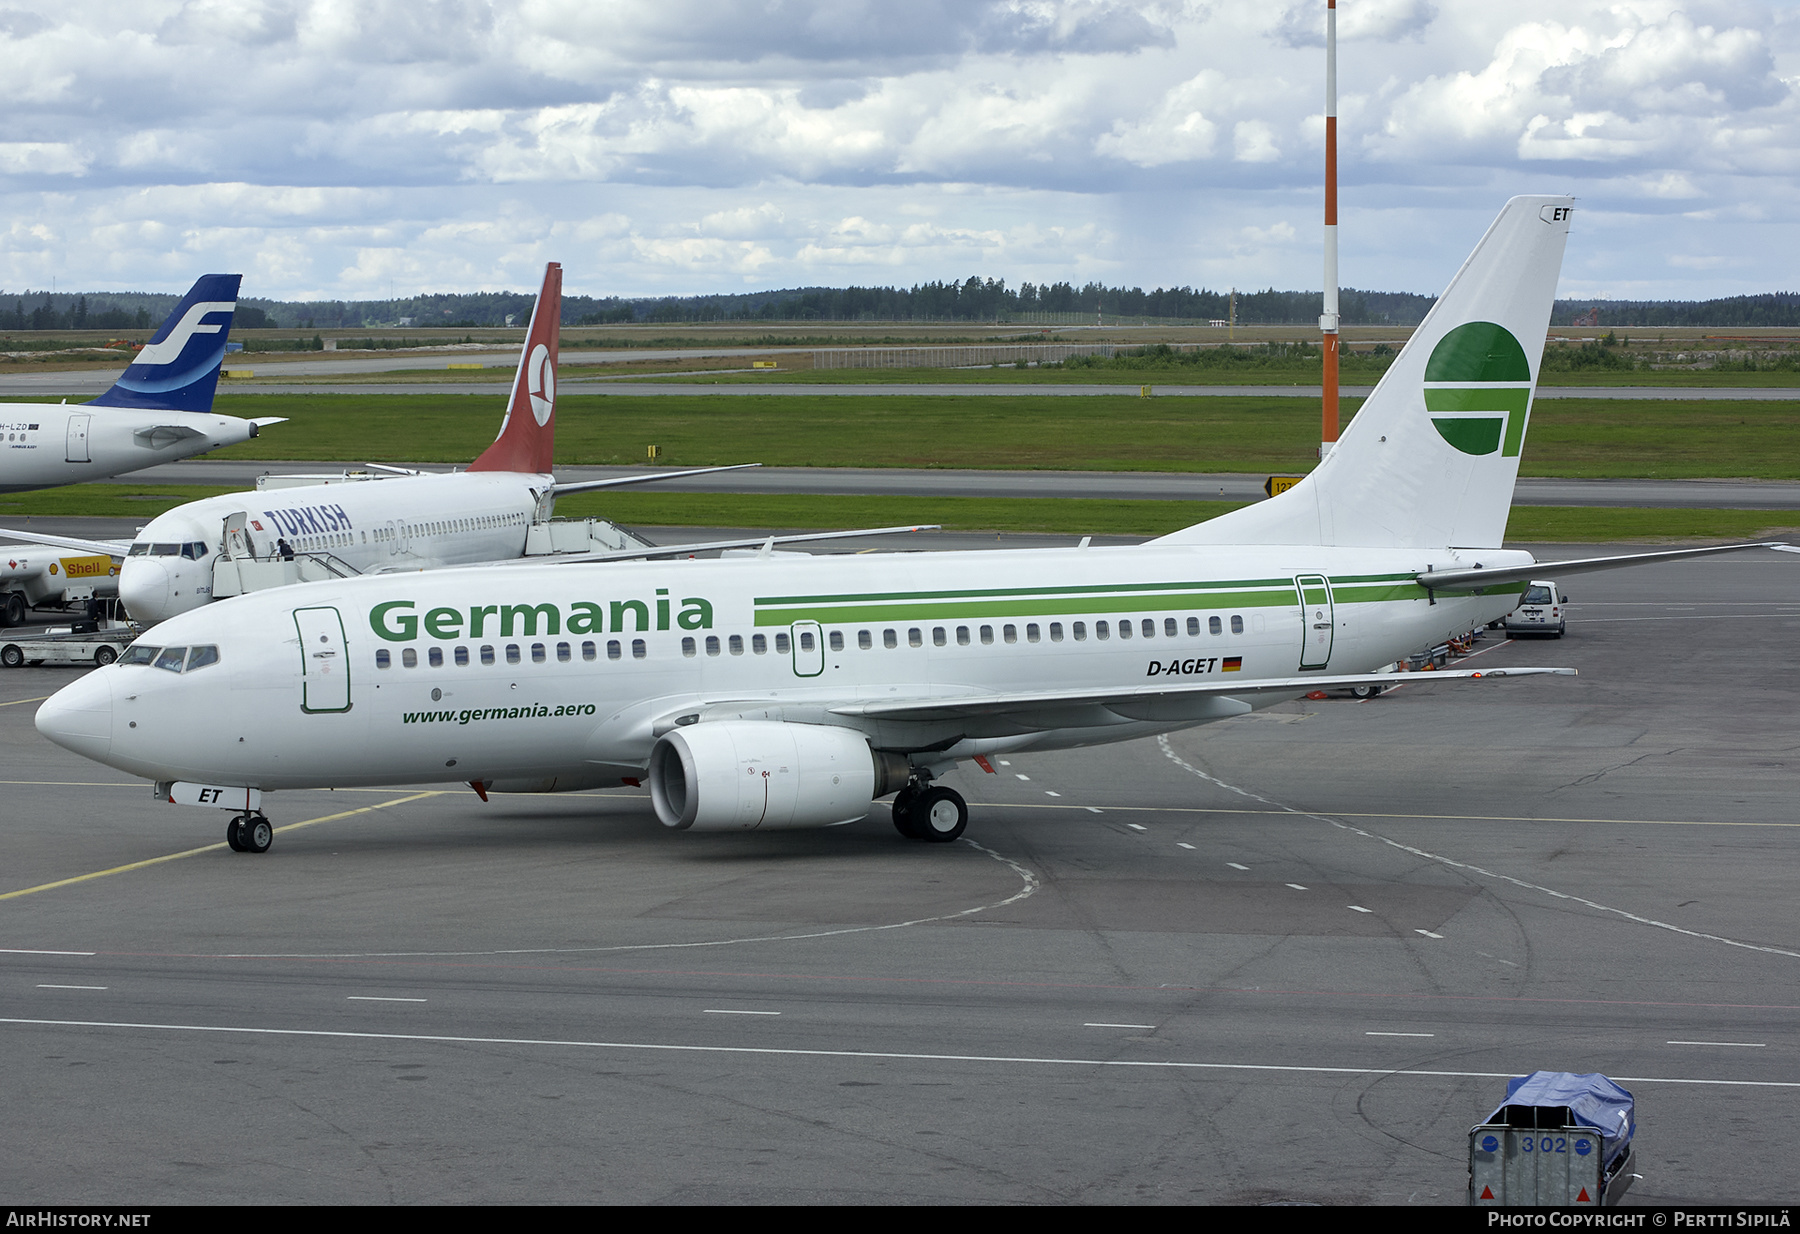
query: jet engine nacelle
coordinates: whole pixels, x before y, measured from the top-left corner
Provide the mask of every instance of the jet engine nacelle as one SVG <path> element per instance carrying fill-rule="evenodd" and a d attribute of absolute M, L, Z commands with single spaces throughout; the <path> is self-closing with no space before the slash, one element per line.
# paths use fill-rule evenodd
<path fill-rule="evenodd" d="M 902 787 L 907 775 L 906 761 L 898 756 L 873 752 L 862 733 L 838 727 L 770 721 L 717 721 L 677 728 L 663 736 L 652 749 L 647 776 L 658 819 L 671 828 L 698 831 L 817 828 L 853 822 L 865 816 L 873 799 Z"/>

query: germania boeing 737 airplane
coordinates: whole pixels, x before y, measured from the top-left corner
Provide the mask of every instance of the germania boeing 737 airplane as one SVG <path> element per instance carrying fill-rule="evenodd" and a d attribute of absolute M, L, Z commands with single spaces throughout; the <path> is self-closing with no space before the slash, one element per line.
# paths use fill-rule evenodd
<path fill-rule="evenodd" d="M 1389 682 L 1378 670 L 1406 654 L 1506 614 L 1539 566 L 1527 552 L 1500 548 L 1572 210 L 1568 197 L 1516 197 L 1508 203 L 1335 447 L 1306 480 L 1280 496 L 1137 547 L 743 558 L 450 570 L 303 584 L 215 603 L 167 620 L 120 659 L 57 692 L 36 714 L 38 730 L 65 748 L 150 781 L 167 801 L 231 808 L 230 846 L 260 853 L 273 839 L 261 795 L 284 788 L 468 781 L 481 795 L 646 783 L 661 822 L 692 831 L 824 827 L 861 819 L 890 792 L 896 828 L 909 837 L 945 842 L 962 834 L 969 812 L 961 795 L 937 780 L 968 759 L 1108 743 L 1232 718 L 1324 687 Z M 1641 555 L 1557 564 L 1558 576 L 1646 559 Z M 1459 669 L 1433 675 L 1445 685 L 1485 675 Z M 1571 671 L 1510 667 L 1487 678 Z"/>
<path fill-rule="evenodd" d="M 106 478 L 185 458 L 255 437 L 262 426 L 283 422 L 281 417 L 246 419 L 212 414 L 211 409 L 240 285 L 240 275 L 212 274 L 200 278 L 111 388 L 90 403 L 15 403 L 0 405 L 0 492 L 26 491 Z"/>

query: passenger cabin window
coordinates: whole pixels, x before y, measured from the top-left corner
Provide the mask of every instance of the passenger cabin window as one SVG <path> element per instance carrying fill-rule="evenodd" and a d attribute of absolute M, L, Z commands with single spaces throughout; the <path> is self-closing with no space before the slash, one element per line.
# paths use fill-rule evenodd
<path fill-rule="evenodd" d="M 1197 636 L 1200 632 L 1200 623 L 1198 618 L 1194 616 L 1187 617 L 1186 627 L 1186 631 L 1189 636 Z"/>
<path fill-rule="evenodd" d="M 1208 627 L 1211 634 L 1216 636 L 1222 634 L 1222 625 L 1221 618 L 1217 616 L 1213 616 L 1208 619 Z"/>
<path fill-rule="evenodd" d="M 835 652 L 844 650 L 844 639 L 841 631 L 834 630 L 829 633 L 829 641 L 830 649 Z"/>
<path fill-rule="evenodd" d="M 766 636 L 760 632 L 752 636 L 751 645 L 753 653 L 759 655 L 766 654 L 767 650 L 767 643 Z"/>
<path fill-rule="evenodd" d="M 634 639 L 632 642 L 632 655 L 634 659 L 644 659 L 647 655 L 647 647 L 644 639 Z"/>
<path fill-rule="evenodd" d="M 495 664 L 495 648 L 491 645 L 483 645 L 480 649 L 480 660 L 482 665 L 487 666 L 491 666 Z"/>
<path fill-rule="evenodd" d="M 790 636 L 785 632 L 778 632 L 775 636 L 775 650 L 777 654 L 786 655 L 790 653 Z"/>
<path fill-rule="evenodd" d="M 896 629 L 888 628 L 883 631 L 883 644 L 885 649 L 895 649 L 898 645 L 898 638 Z"/>
<path fill-rule="evenodd" d="M 597 657 L 597 650 L 596 643 L 590 640 L 582 642 L 582 659 L 585 661 L 594 661 Z"/>
<path fill-rule="evenodd" d="M 385 649 L 377 649 L 375 656 L 376 667 L 379 669 L 389 669 L 391 666 L 391 658 L 389 650 Z"/>
<path fill-rule="evenodd" d="M 402 650 L 402 665 L 406 668 L 413 668 L 417 666 L 417 654 L 415 649 L 409 647 Z"/>
<path fill-rule="evenodd" d="M 1059 642 L 1063 641 L 1064 634 L 1062 624 L 1058 622 L 1054 622 L 1049 624 L 1049 631 L 1051 642 Z"/>
<path fill-rule="evenodd" d="M 735 656 L 744 654 L 745 647 L 742 636 L 734 634 L 728 637 L 728 646 L 730 653 Z"/>
<path fill-rule="evenodd" d="M 933 645 L 937 647 L 943 647 L 947 645 L 947 633 L 945 627 L 934 627 L 932 636 L 933 640 Z"/>
<path fill-rule="evenodd" d="M 970 642 L 970 632 L 968 626 L 958 626 L 956 633 L 956 638 L 958 646 L 967 646 Z"/>
<path fill-rule="evenodd" d="M 454 650 L 454 658 L 455 664 L 459 667 L 466 667 L 470 662 L 468 648 L 465 646 L 457 646 Z"/>
<path fill-rule="evenodd" d="M 1072 636 L 1075 641 L 1085 641 L 1087 637 L 1087 631 L 1085 623 L 1077 621 L 1072 624 Z"/>
<path fill-rule="evenodd" d="M 923 634 L 921 628 L 909 628 L 908 635 L 908 642 L 910 647 L 918 648 L 923 646 Z"/>
<path fill-rule="evenodd" d="M 1026 633 L 1027 641 L 1031 643 L 1036 643 L 1040 641 L 1040 627 L 1035 623 L 1028 623 L 1026 627 Z"/>
<path fill-rule="evenodd" d="M 1107 640 L 1110 636 L 1109 622 L 1104 620 L 1096 621 L 1094 629 L 1096 639 L 1101 640 Z"/>
<path fill-rule="evenodd" d="M 1008 644 L 1013 644 L 1017 642 L 1017 633 L 1016 626 L 1012 624 L 1007 624 L 1003 626 L 1002 633 L 1003 641 Z"/>
<path fill-rule="evenodd" d="M 816 640 L 813 631 L 801 631 L 798 637 L 801 650 L 810 652 L 814 650 Z"/>
<path fill-rule="evenodd" d="M 708 656 L 715 657 L 721 655 L 721 642 L 717 636 L 708 636 L 705 640 L 705 649 Z"/>
<path fill-rule="evenodd" d="M 872 648 L 872 634 L 870 630 L 865 629 L 858 632 L 858 647 L 862 650 L 868 650 Z"/>
<path fill-rule="evenodd" d="M 1231 632 L 1234 634 L 1241 634 L 1244 630 L 1243 618 L 1239 615 L 1233 615 L 1230 620 L 1231 622 Z"/>
<path fill-rule="evenodd" d="M 515 644 L 507 644 L 505 651 L 505 656 L 508 664 L 515 665 L 521 663 L 521 651 L 519 645 Z"/>
<path fill-rule="evenodd" d="M 545 645 L 541 643 L 535 643 L 531 645 L 531 658 L 533 662 L 540 664 L 546 662 L 547 654 Z"/>
<path fill-rule="evenodd" d="M 1119 623 L 1118 631 L 1120 639 L 1129 639 L 1133 637 L 1133 631 L 1131 619 L 1122 619 Z"/>
<path fill-rule="evenodd" d="M 980 642 L 984 645 L 991 645 L 993 641 L 993 628 L 988 625 L 984 625 L 979 628 Z"/>
<path fill-rule="evenodd" d="M 694 657 L 697 653 L 697 647 L 695 639 L 691 637 L 683 637 L 681 644 L 682 654 L 686 657 Z"/>
<path fill-rule="evenodd" d="M 618 640 L 609 640 L 607 644 L 607 658 L 614 661 L 621 659 L 622 655 L 621 645 Z"/>
<path fill-rule="evenodd" d="M 441 667 L 444 661 L 442 649 L 438 647 L 433 647 L 428 650 L 428 661 L 431 667 Z"/>
<path fill-rule="evenodd" d="M 572 649 L 570 644 L 566 642 L 558 642 L 556 651 L 557 661 L 566 663 L 572 660 Z"/>
<path fill-rule="evenodd" d="M 1154 637 L 1156 632 L 1154 619 L 1142 619 L 1141 626 L 1141 632 L 1144 638 Z M 1171 619 L 1169 633 L 1174 634 L 1173 623 Z"/>

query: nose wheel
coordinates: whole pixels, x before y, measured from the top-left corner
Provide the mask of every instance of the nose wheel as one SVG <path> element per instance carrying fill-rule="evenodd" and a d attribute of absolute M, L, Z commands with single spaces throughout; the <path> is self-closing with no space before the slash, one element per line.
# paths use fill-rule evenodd
<path fill-rule="evenodd" d="M 272 845 L 273 829 L 266 817 L 259 813 L 235 816 L 227 826 L 226 842 L 233 852 L 266 853 Z"/>

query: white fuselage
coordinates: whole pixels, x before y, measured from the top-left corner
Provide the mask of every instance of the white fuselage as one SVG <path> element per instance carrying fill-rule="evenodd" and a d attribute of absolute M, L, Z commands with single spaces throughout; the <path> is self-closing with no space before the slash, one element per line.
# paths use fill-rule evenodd
<path fill-rule="evenodd" d="M 140 410 L 72 404 L 0 403 L 0 492 L 26 491 L 106 478 L 185 458 L 228 445 L 237 444 L 257 435 L 257 426 L 249 420 L 209 413 Z"/>
<path fill-rule="evenodd" d="M 640 776 L 655 738 L 679 721 L 727 714 L 859 727 L 877 748 L 935 751 L 938 758 L 1105 743 L 1202 722 L 1132 718 L 1102 707 L 1056 706 L 1037 720 L 893 722 L 825 714 L 846 701 L 974 696 L 1022 691 L 1134 688 L 1159 679 L 1201 682 L 1291 678 L 1307 672 L 1367 672 L 1509 611 L 1517 595 L 1430 596 L 1412 581 L 1420 570 L 1528 563 L 1523 552 L 1305 547 L 1134 547 L 528 566 L 359 578 L 276 589 L 215 603 L 159 625 L 142 644 L 217 647 L 217 661 L 182 673 L 126 663 L 97 671 L 55 697 L 38 722 L 60 742 L 96 760 L 150 779 L 273 788 L 476 780 L 514 789 L 571 789 Z"/>
<path fill-rule="evenodd" d="M 214 564 L 224 545 L 226 521 L 243 514 L 250 554 L 264 559 L 281 555 L 283 541 L 290 552 L 332 558 L 358 573 L 425 569 L 515 558 L 523 554 L 528 528 L 552 477 L 504 472 L 464 472 L 226 494 L 186 504 L 157 517 L 138 533 L 121 568 L 120 595 L 132 618 L 151 624 L 211 602 Z"/>

